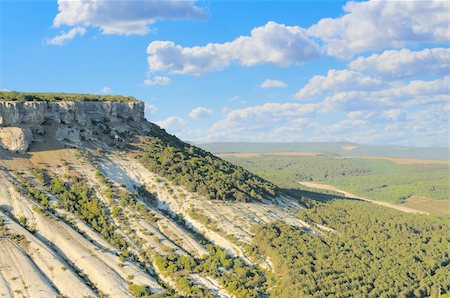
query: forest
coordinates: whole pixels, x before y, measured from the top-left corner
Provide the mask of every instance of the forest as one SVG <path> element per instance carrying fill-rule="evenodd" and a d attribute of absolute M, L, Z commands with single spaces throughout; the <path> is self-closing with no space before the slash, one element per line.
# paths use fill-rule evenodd
<path fill-rule="evenodd" d="M 210 293 L 208 293 L 203 289 L 190 281 L 184 275 L 199 272 L 217 279 L 223 287 L 230 293 L 240 298 L 248 298 L 267 297 L 267 282 L 265 274 L 256 267 L 245 264 L 240 258 L 230 256 L 221 248 L 212 244 L 207 244 L 206 247 L 208 251 L 209 255 L 201 259 L 195 259 L 186 255 L 179 255 L 172 253 L 165 255 L 155 254 L 154 256 L 156 265 L 163 274 L 177 281 L 177 286 L 189 297 L 210 297 Z"/>
<path fill-rule="evenodd" d="M 169 135 L 155 127 L 155 129 L 150 136 L 145 137 L 138 146 L 143 149 L 139 153 L 138 157 L 142 164 L 151 171 L 156 173 L 168 179 L 175 184 L 184 186 L 188 191 L 198 193 L 209 199 L 228 201 L 245 201 L 260 200 L 266 196 L 275 196 L 279 189 L 273 184 L 257 176 L 242 168 L 225 161 L 199 148 L 190 145 L 181 141 L 175 137 Z"/>
<path fill-rule="evenodd" d="M 438 218 L 407 214 L 360 201 L 339 200 L 329 203 L 318 203 L 315 207 L 300 211 L 297 217 L 308 222 L 322 224 L 334 230 L 333 232 L 322 231 L 314 233 L 308 230 L 279 222 L 258 226 L 255 230 L 256 235 L 251 246 L 248 250 L 255 257 L 269 257 L 274 267 L 274 282 L 269 294 L 274 297 L 438 297 L 438 292 L 445 293 L 450 291 L 450 258 L 449 245 L 450 229 L 448 225 L 448 218 Z"/>
<path fill-rule="evenodd" d="M 428 164 L 399 164 L 386 160 L 376 160 L 361 158 L 340 158 L 334 155 L 304 156 L 277 156 L 268 154 L 252 157 L 223 156 L 223 158 L 248 170 L 282 187 L 291 188 L 298 188 L 298 181 L 321 181 L 335 186 L 342 189 L 371 199 L 388 201 L 394 203 L 401 203 L 413 195 L 439 200 L 447 199 L 450 190 L 448 185 L 449 173 L 449 165 L 444 163 Z"/>

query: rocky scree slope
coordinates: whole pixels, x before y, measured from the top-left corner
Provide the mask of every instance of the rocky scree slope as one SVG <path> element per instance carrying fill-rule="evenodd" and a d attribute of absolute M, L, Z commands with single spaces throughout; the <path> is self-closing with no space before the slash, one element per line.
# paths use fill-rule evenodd
<path fill-rule="evenodd" d="M 222 160 L 207 152 L 185 143 L 144 119 L 144 103 L 136 101 L 121 101 L 93 100 L 85 101 L 63 100 L 13 100 L 9 94 L 9 101 L 0 101 L 0 156 L 0 238 L 6 249 L 0 250 L 0 260 L 11 260 L 3 263 L 0 278 L 0 292 L 7 297 L 53 297 L 57 294 L 69 297 L 97 296 L 124 297 L 172 297 L 178 295 L 193 297 L 266 297 L 269 286 L 267 270 L 271 270 L 270 260 L 248 258 L 246 250 L 253 237 L 252 227 L 257 224 L 279 221 L 310 229 L 308 225 L 297 218 L 296 214 L 303 206 L 301 202 L 281 192 L 277 187 L 261 178 Z"/>

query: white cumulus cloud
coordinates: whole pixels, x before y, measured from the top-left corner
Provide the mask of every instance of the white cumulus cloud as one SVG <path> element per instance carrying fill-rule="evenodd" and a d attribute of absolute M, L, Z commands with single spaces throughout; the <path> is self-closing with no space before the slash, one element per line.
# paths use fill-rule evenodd
<path fill-rule="evenodd" d="M 359 110 L 350 111 L 344 115 L 335 110 L 324 111 L 322 104 L 274 103 L 247 107 L 243 109 L 229 110 L 222 119 L 213 124 L 208 130 L 199 135 L 201 140 L 240 141 L 253 141 L 257 142 L 268 141 L 348 141 L 366 144 L 371 143 L 381 143 L 418 146 L 447 146 L 448 134 L 448 107 L 446 102 L 441 102 L 419 110 L 413 107 L 392 108 L 388 106 L 383 106 L 376 111 L 369 109 L 365 105 Z M 324 113 L 324 117 L 319 117 L 318 113 Z"/>
<path fill-rule="evenodd" d="M 266 104 L 225 111 L 224 118 L 218 121 L 211 126 L 206 134 L 210 139 L 225 140 L 273 140 L 282 141 L 286 135 L 279 130 L 288 130 L 291 134 L 294 130 L 297 133 L 307 127 L 308 122 L 305 117 L 313 115 L 317 112 L 320 106 L 316 104 L 282 103 L 266 103 Z"/>
<path fill-rule="evenodd" d="M 261 83 L 260 88 L 281 88 L 289 86 L 284 82 L 279 80 L 275 80 L 267 79 L 265 81 Z"/>
<path fill-rule="evenodd" d="M 166 118 L 166 119 L 154 122 L 156 123 L 156 124 L 165 129 L 170 133 L 176 133 L 183 132 L 186 128 L 186 121 L 183 119 L 179 117 L 175 116 L 170 116 Z"/>
<path fill-rule="evenodd" d="M 391 109 L 383 112 L 383 116 L 387 118 L 395 121 L 399 119 L 402 114 L 402 110 L 400 109 Z"/>
<path fill-rule="evenodd" d="M 416 75 L 432 73 L 437 74 L 444 74 L 450 72 L 450 49 L 446 48 L 434 48 L 430 49 L 424 49 L 420 51 L 412 51 L 408 49 L 394 50 L 387 50 L 380 54 L 373 54 L 368 57 L 360 57 L 352 61 L 349 65 L 351 69 L 359 71 L 367 72 L 386 79 L 396 79 L 415 76 Z"/>
<path fill-rule="evenodd" d="M 375 116 L 375 112 L 369 111 L 360 110 L 358 111 L 352 111 L 348 113 L 347 114 L 347 118 L 351 120 L 358 120 L 369 119 Z"/>
<path fill-rule="evenodd" d="M 323 101 L 319 103 L 322 107 L 321 111 L 333 111 L 337 110 L 350 111 L 365 109 L 369 109 L 376 110 L 395 107 L 405 108 L 410 107 L 443 103 L 450 101 L 450 95 L 449 91 L 450 81 L 450 77 L 447 76 L 441 79 L 427 81 L 421 80 L 414 80 L 410 82 L 402 82 L 388 87 L 370 91 L 342 91 L 326 96 Z"/>
<path fill-rule="evenodd" d="M 147 51 L 149 68 L 151 72 L 162 71 L 166 71 L 175 74 L 193 74 L 198 75 L 213 71 L 217 71 L 223 69 L 234 62 L 244 66 L 250 66 L 260 64 L 271 64 L 283 67 L 296 64 L 319 57 L 321 53 L 320 49 L 316 44 L 307 34 L 303 28 L 296 26 L 288 26 L 274 22 L 268 22 L 266 25 L 254 28 L 251 32 L 250 36 L 241 36 L 230 42 L 222 43 L 210 43 L 204 46 L 188 47 L 183 47 L 172 42 L 168 41 L 155 41 L 149 44 Z"/>
<path fill-rule="evenodd" d="M 101 91 L 101 92 L 105 94 L 110 94 L 112 91 L 110 87 L 106 86 L 105 86 L 99 90 Z"/>
<path fill-rule="evenodd" d="M 82 36 L 86 33 L 86 29 L 82 27 L 77 27 L 73 28 L 67 32 L 62 32 L 58 35 L 48 40 L 47 39 L 47 44 L 60 46 L 65 44 L 68 40 L 70 40 L 76 37 L 77 35 Z"/>
<path fill-rule="evenodd" d="M 144 84 L 148 86 L 159 85 L 169 85 L 171 81 L 172 80 L 168 77 L 164 76 L 154 76 L 156 77 L 146 79 L 144 82 Z"/>
<path fill-rule="evenodd" d="M 308 29 L 308 33 L 322 40 L 325 44 L 329 55 L 345 58 L 349 58 L 356 53 L 372 50 L 379 50 L 389 48 L 399 48 L 420 43 L 444 43 L 450 41 L 450 30 L 448 30 L 448 16 L 450 9 L 450 2 L 441 0 L 429 1 L 398 1 L 372 0 L 363 2 L 348 2 L 343 8 L 346 14 L 337 18 L 324 18 Z"/>
<path fill-rule="evenodd" d="M 212 115 L 213 111 L 213 110 L 205 108 L 206 107 L 197 107 L 193 109 L 192 109 L 189 114 L 189 117 L 196 119 L 204 117 L 208 117 L 208 116 Z"/>
<path fill-rule="evenodd" d="M 308 83 L 295 94 L 296 99 L 305 99 L 326 93 L 334 93 L 340 91 L 350 91 L 373 90 L 385 85 L 381 80 L 375 79 L 364 75 L 358 72 L 350 70 L 338 70 L 330 69 L 326 76 L 317 75 L 310 79 Z"/>
<path fill-rule="evenodd" d="M 144 110 L 145 117 L 148 121 L 152 115 L 155 114 L 158 109 L 157 106 L 151 104 L 147 104 L 146 102 Z"/>
<path fill-rule="evenodd" d="M 205 10 L 195 5 L 194 1 L 187 0 L 179 1 L 152 0 L 144 1 L 122 0 L 109 1 L 105 0 L 84 0 L 80 1 L 62 0 L 58 0 L 58 13 L 55 18 L 53 23 L 55 27 L 59 27 L 63 25 L 74 26 L 96 27 L 101 29 L 103 34 L 142 35 L 147 34 L 151 30 L 147 27 L 159 19 L 202 19 L 206 18 L 206 14 Z"/>

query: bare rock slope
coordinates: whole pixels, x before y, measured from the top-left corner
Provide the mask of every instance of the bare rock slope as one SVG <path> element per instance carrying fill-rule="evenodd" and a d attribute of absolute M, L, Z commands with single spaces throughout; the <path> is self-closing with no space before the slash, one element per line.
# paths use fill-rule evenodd
<path fill-rule="evenodd" d="M 245 250 L 252 238 L 252 225 L 280 220 L 308 228 L 307 224 L 297 219 L 295 215 L 303 206 L 301 202 L 278 190 L 268 182 L 169 135 L 155 125 L 146 121 L 143 116 L 144 105 L 140 102 L 67 101 L 55 102 L 40 101 L 22 102 L 0 102 L 0 143 L 4 149 L 0 149 L 0 297 L 53 297 L 59 294 L 68 297 L 139 297 L 155 295 L 170 297 L 176 294 L 193 297 L 263 297 L 267 290 L 267 270 L 271 270 L 270 260 L 256 259 Z M 189 170 L 191 177 L 185 179 L 179 173 Z M 170 154 L 180 159 L 176 164 Z M 224 189 L 234 191 L 229 194 L 223 193 Z M 219 172 L 208 171 L 215 166 Z"/>

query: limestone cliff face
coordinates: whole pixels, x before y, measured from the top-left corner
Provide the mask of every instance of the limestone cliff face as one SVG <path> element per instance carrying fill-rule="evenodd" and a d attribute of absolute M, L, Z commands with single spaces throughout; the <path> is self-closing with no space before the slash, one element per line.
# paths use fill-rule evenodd
<path fill-rule="evenodd" d="M 70 124 L 89 125 L 93 122 L 124 121 L 122 120 L 141 121 L 144 119 L 144 103 L 140 102 L 71 102 L 67 101 L 59 102 L 48 102 L 42 101 L 40 102 L 0 102 L 0 125 L 5 126 L 12 126 L 24 124 L 41 124 L 47 121 L 53 121 L 57 123 Z"/>
<path fill-rule="evenodd" d="M 93 128 L 97 123 L 104 125 L 119 126 L 123 123 L 136 122 L 144 121 L 144 102 L 125 102 L 87 101 L 75 102 L 71 101 L 51 102 L 42 101 L 30 102 L 22 102 L 4 101 L 0 103 L 0 146 L 9 150 L 23 152 L 27 150 L 29 144 L 45 132 L 44 126 L 52 126 L 56 127 L 56 139 L 78 143 L 84 140 L 89 140 L 92 138 Z"/>

